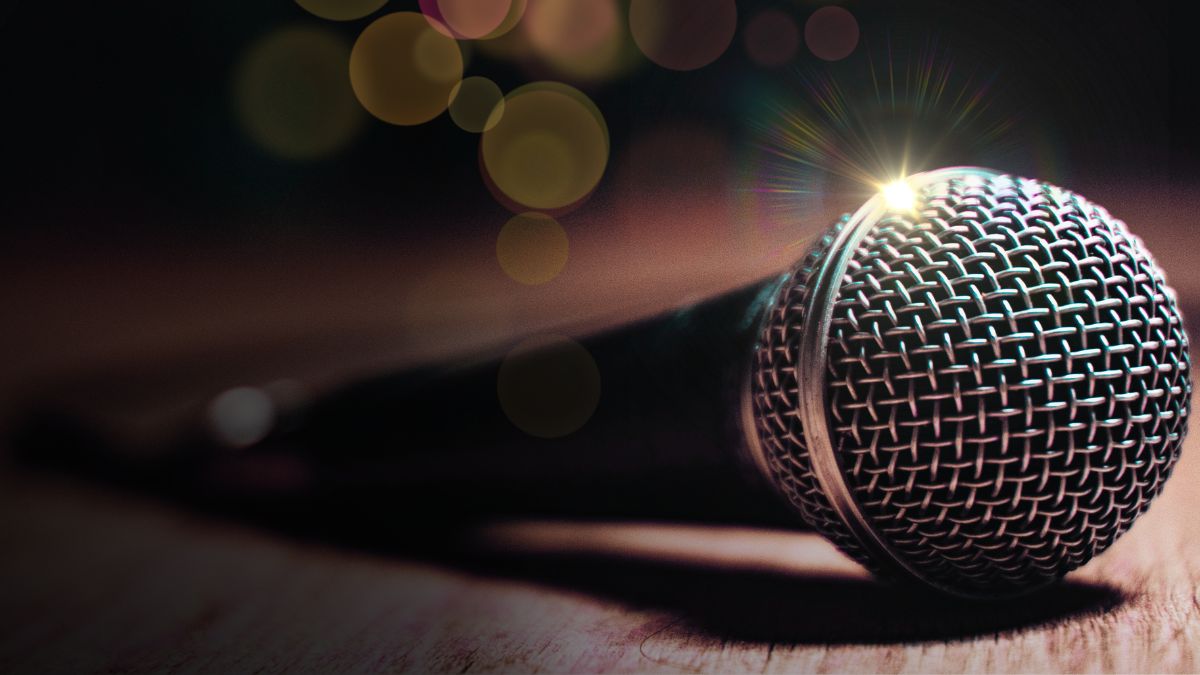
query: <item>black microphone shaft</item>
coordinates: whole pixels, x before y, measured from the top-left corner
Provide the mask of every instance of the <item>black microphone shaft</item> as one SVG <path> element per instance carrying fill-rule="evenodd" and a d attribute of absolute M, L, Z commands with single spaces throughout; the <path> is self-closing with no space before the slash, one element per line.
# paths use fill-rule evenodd
<path fill-rule="evenodd" d="M 218 447 L 197 429 L 182 434 L 176 448 L 150 461 L 113 448 L 102 463 L 107 474 L 216 499 L 246 503 L 255 510 L 290 510 L 295 503 L 320 504 L 344 513 L 415 514 L 434 521 L 464 517 L 517 514 L 722 520 L 791 520 L 746 460 L 739 416 L 754 343 L 764 309 L 781 279 L 775 276 L 708 300 L 617 329 L 577 339 L 595 361 L 600 379 L 600 398 L 591 417 L 579 429 L 559 438 L 540 438 L 522 431 L 506 416 L 496 389 L 503 353 L 388 374 L 342 388 L 316 400 L 297 421 L 252 446 L 232 451 Z M 45 448 L 48 426 L 63 427 L 61 418 L 22 435 Z M 281 464 L 291 480 L 275 481 Z"/>

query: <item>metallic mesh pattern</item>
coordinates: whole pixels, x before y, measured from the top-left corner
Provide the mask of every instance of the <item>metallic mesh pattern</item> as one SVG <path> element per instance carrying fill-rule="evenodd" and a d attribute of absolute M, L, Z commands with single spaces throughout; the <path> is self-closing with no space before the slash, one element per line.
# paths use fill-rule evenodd
<path fill-rule="evenodd" d="M 1179 455 L 1189 410 L 1190 386 L 1187 343 L 1172 294 L 1151 257 L 1123 223 L 1081 197 L 1043 183 L 1002 177 L 945 180 L 923 189 L 915 215 L 888 215 L 874 224 L 854 252 L 838 293 L 828 337 L 827 390 L 832 439 L 842 473 L 860 509 L 891 552 L 929 583 L 966 594 L 987 595 L 1032 588 L 1059 577 L 1108 547 L 1157 496 Z M 778 482 L 803 516 L 850 554 L 871 565 L 828 504 L 812 476 L 802 430 L 793 415 L 797 385 L 790 357 L 799 338 L 807 276 L 783 292 L 757 352 L 752 394 L 760 438 Z M 811 275 L 813 262 L 805 259 L 796 275 Z"/>
<path fill-rule="evenodd" d="M 809 247 L 809 251 L 793 270 L 768 310 L 768 316 L 755 350 L 751 393 L 757 433 L 776 485 L 790 503 L 798 509 L 802 518 L 824 536 L 874 571 L 878 572 L 843 526 L 821 491 L 810 465 L 802 424 L 797 414 L 799 391 L 795 366 L 796 348 L 804 322 L 804 312 L 815 269 L 848 219 L 845 215 Z"/>

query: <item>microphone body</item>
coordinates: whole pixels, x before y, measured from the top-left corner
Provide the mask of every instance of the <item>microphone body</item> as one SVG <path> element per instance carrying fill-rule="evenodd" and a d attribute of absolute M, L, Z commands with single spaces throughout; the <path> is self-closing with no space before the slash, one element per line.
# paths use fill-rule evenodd
<path fill-rule="evenodd" d="M 454 364 L 385 376 L 351 386 L 317 403 L 308 413 L 308 423 L 289 443 L 314 460 L 326 479 L 353 490 L 372 483 L 398 501 L 448 514 L 515 514 L 798 522 L 771 493 L 747 454 L 740 411 L 751 365 L 750 360 L 765 308 L 783 279 L 777 276 L 632 325 L 578 339 L 583 351 L 554 353 L 563 348 L 560 341 L 533 351 L 527 358 L 547 357 L 516 386 L 558 388 L 540 396 L 577 395 L 574 389 L 596 383 L 545 375 L 569 359 L 590 357 L 599 376 L 596 407 L 577 430 L 545 439 L 521 429 L 505 413 L 504 394 L 497 389 L 506 360 L 501 353 L 471 364 Z"/>
<path fill-rule="evenodd" d="M 509 349 L 381 375 L 351 383 L 296 406 L 266 387 L 238 387 L 244 407 L 260 401 L 272 411 L 269 426 L 251 443 L 232 443 L 213 430 L 222 406 L 210 404 L 230 396 L 218 391 L 167 433 L 148 440 L 125 437 L 120 423 L 89 417 L 87 410 L 58 411 L 48 406 L 27 419 L 17 444 L 28 458 L 187 498 L 244 515 L 327 522 L 328 529 L 372 528 L 382 519 L 399 523 L 419 513 L 420 529 L 432 530 L 465 520 L 504 515 L 744 522 L 804 526 L 779 497 L 748 454 L 743 414 L 752 354 L 766 308 L 785 278 L 776 275 L 648 319 L 565 342 L 590 359 L 599 375 L 595 408 L 577 430 L 547 438 L 523 431 L 506 415 L 497 386 Z M 563 339 L 532 353 L 548 353 L 552 362 L 525 375 L 524 387 L 550 387 L 566 397 L 597 383 L 553 377 L 555 351 Z"/>

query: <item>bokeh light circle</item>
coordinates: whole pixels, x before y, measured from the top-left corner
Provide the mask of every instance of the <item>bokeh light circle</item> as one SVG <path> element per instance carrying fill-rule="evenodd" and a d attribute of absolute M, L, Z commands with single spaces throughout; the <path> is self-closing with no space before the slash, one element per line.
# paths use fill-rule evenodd
<path fill-rule="evenodd" d="M 606 40 L 617 28 L 619 14 L 614 0 L 535 0 L 528 10 L 524 25 L 529 35 L 531 43 L 540 54 L 547 55 L 583 53 Z"/>
<path fill-rule="evenodd" d="M 274 403 L 264 391 L 253 387 L 238 387 L 225 391 L 213 399 L 208 408 L 208 422 L 211 433 L 224 445 L 240 448 L 259 442 L 268 435 L 275 423 L 276 411 Z"/>
<path fill-rule="evenodd" d="M 497 28 L 480 38 L 482 40 L 492 40 L 507 34 L 520 23 L 523 18 L 527 8 L 528 0 L 512 0 L 509 6 L 508 12 Z"/>
<path fill-rule="evenodd" d="M 809 50 L 817 57 L 827 61 L 836 61 L 844 58 L 854 51 L 859 41 L 859 26 L 853 15 L 845 8 L 834 6 L 820 8 L 810 16 L 805 25 L 804 38 Z"/>
<path fill-rule="evenodd" d="M 581 200 L 595 188 L 604 172 L 609 156 L 608 130 L 600 111 L 585 94 L 570 86 L 555 82 L 536 82 L 517 88 L 506 97 L 504 114 L 496 125 L 482 134 L 481 160 L 488 179 L 509 199 L 532 210 L 550 210 L 563 207 Z"/>
<path fill-rule="evenodd" d="M 800 43 L 799 31 L 793 18 L 781 10 L 768 9 L 758 13 L 747 24 L 744 31 L 746 50 L 751 59 L 762 66 L 773 67 L 785 64 L 794 59 Z"/>
<path fill-rule="evenodd" d="M 497 258 L 501 267 L 510 278 L 527 285 L 537 285 L 546 283 L 557 277 L 567 263 L 569 251 L 569 241 L 566 233 L 560 224 L 548 215 L 533 212 L 513 216 L 501 230 L 497 240 Z"/>
<path fill-rule="evenodd" d="M 528 434 L 543 438 L 556 438 L 566 436 L 582 427 L 591 417 L 600 401 L 601 379 L 595 360 L 584 347 L 567 337 L 555 335 L 533 336 L 521 342 L 507 355 L 500 366 L 497 382 L 497 393 L 502 410 L 513 424 Z"/>
<path fill-rule="evenodd" d="M 510 34 L 515 27 L 521 22 L 525 14 L 529 0 L 511 0 L 506 16 L 495 29 L 478 39 L 484 41 L 491 41 Z"/>
<path fill-rule="evenodd" d="M 295 27 L 280 30 L 265 36 L 251 47 L 235 71 L 233 86 L 235 112 L 244 130 L 259 145 L 273 154 L 288 159 L 311 159 L 325 156 L 345 146 L 362 127 L 364 116 L 354 97 L 346 71 L 350 48 L 338 34 L 321 28 Z"/>
<path fill-rule="evenodd" d="M 452 120 L 461 128 L 468 132 L 479 133 L 494 127 L 503 116 L 505 106 L 503 94 L 498 85 L 489 79 L 481 76 L 473 76 L 465 79 L 454 87 L 450 92 L 449 112 Z"/>
<path fill-rule="evenodd" d="M 435 30 L 444 35 L 458 39 L 484 39 L 497 36 L 508 22 L 517 23 L 511 18 L 515 11 L 524 12 L 524 2 L 519 0 L 419 0 L 419 6 L 421 11 Z"/>
<path fill-rule="evenodd" d="M 297 4 L 304 9 L 314 15 L 324 19 L 338 21 L 347 21 L 359 19 L 374 13 L 386 4 L 387 0 L 296 0 Z"/>
<path fill-rule="evenodd" d="M 353 48 L 350 58 L 350 79 L 355 95 L 366 110 L 379 119 L 396 125 L 415 125 L 431 120 L 447 108 L 451 91 L 462 78 L 463 58 L 457 42 L 433 29 L 422 14 L 411 12 L 396 12 L 381 17 L 370 24 L 360 35 Z"/>
<path fill-rule="evenodd" d="M 623 16 L 615 0 L 531 0 L 527 14 L 522 25 L 534 53 L 555 70 L 574 79 L 594 81 L 611 78 L 633 61 L 628 57 L 632 50 L 621 24 Z"/>
<path fill-rule="evenodd" d="M 734 0 L 631 0 L 629 14 L 630 29 L 635 43 L 648 58 L 663 67 L 676 70 L 693 70 L 709 64 L 722 55 L 732 40 L 737 26 L 737 10 Z"/>

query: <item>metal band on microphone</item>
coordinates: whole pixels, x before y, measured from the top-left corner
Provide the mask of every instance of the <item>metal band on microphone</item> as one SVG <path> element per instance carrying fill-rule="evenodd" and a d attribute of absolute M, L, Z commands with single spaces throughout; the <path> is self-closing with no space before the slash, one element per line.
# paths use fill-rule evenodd
<path fill-rule="evenodd" d="M 855 252 L 866 236 L 892 209 L 881 193 L 862 206 L 838 234 L 818 268 L 805 306 L 804 323 L 797 347 L 795 369 L 799 391 L 797 412 L 805 432 L 812 471 L 826 499 L 858 543 L 880 567 L 898 577 L 908 577 L 952 593 L 956 592 L 928 578 L 900 557 L 878 533 L 862 509 L 846 480 L 840 452 L 830 432 L 833 427 L 830 418 L 827 354 L 833 316 L 841 285 Z M 917 194 L 929 184 L 970 173 L 986 178 L 1000 174 L 992 171 L 956 167 L 915 175 L 904 181 Z"/>

